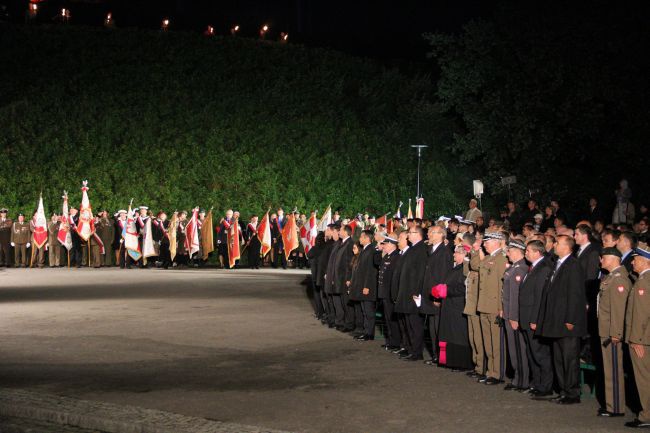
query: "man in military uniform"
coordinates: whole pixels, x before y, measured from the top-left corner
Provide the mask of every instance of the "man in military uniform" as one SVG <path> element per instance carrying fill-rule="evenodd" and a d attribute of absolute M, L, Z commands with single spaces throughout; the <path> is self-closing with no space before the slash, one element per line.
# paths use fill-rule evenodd
<path fill-rule="evenodd" d="M 503 315 L 507 339 L 507 346 L 511 364 L 514 370 L 514 376 L 512 382 L 506 386 L 504 390 L 517 390 L 522 391 L 529 388 L 529 368 L 524 337 L 519 325 L 519 292 L 520 286 L 527 273 L 527 266 L 524 258 L 526 246 L 520 239 L 513 238 L 508 242 L 507 253 L 511 266 L 505 271 L 503 279 Z"/>
<path fill-rule="evenodd" d="M 615 248 L 606 248 L 601 251 L 601 267 L 609 273 L 601 281 L 597 302 L 598 333 L 600 337 L 605 381 L 605 395 L 606 407 L 598 409 L 598 416 L 608 417 L 623 416 L 625 409 L 625 393 L 623 369 L 623 358 L 621 341 L 623 337 L 626 306 L 631 284 L 627 271 L 621 264 L 621 253 Z"/>
<path fill-rule="evenodd" d="M 397 260 L 396 258 L 399 254 L 397 248 L 398 240 L 387 235 L 380 245 L 383 254 L 378 273 L 378 297 L 382 303 L 386 327 L 384 348 L 389 351 L 398 350 L 401 344 L 400 333 L 398 321 L 394 310 L 395 306 L 390 294 L 394 268 Z"/>
<path fill-rule="evenodd" d="M 639 275 L 629 295 L 625 319 L 625 331 L 626 341 L 629 345 L 635 380 L 642 409 L 635 420 L 626 423 L 626 427 L 643 428 L 650 429 L 650 251 L 637 248 L 633 253 L 633 269 Z"/>
<path fill-rule="evenodd" d="M 11 234 L 11 244 L 14 248 L 14 261 L 15 267 L 27 267 L 28 261 L 27 250 L 30 246 L 30 242 L 31 232 L 29 223 L 25 221 L 25 217 L 23 213 L 19 213 L 18 216 L 17 221 L 13 223 Z"/>
<path fill-rule="evenodd" d="M 507 260 L 501 248 L 501 242 L 504 238 L 500 232 L 486 232 L 483 244 L 488 255 L 481 259 L 476 255 L 470 259 L 470 269 L 479 271 L 479 292 L 477 310 L 480 314 L 481 329 L 487 361 L 486 379 L 478 379 L 483 383 L 490 385 L 501 383 L 503 378 L 505 367 L 505 358 L 502 354 L 503 344 L 503 329 L 501 324 L 503 320 L 502 295 L 503 275 L 505 271 Z"/>
<path fill-rule="evenodd" d="M 61 267 L 60 259 L 61 261 L 61 248 L 62 246 L 58 239 L 58 233 L 60 225 L 58 214 L 54 213 L 51 218 L 51 220 L 48 224 L 48 259 L 50 267 Z"/>
<path fill-rule="evenodd" d="M 32 218 L 30 221 L 30 243 L 32 247 L 30 263 L 30 266 L 36 265 L 40 268 L 43 268 L 45 265 L 45 259 L 47 247 L 47 240 L 39 249 L 34 239 L 34 234 L 36 230 L 36 213 L 35 211 Z"/>
<path fill-rule="evenodd" d="M 465 244 L 471 247 L 470 254 L 470 258 L 465 258 L 464 269 L 464 273 L 467 277 L 466 282 L 467 289 L 465 307 L 463 313 L 467 316 L 468 324 L 468 335 L 473 355 L 473 360 L 475 367 L 474 371 L 468 372 L 468 376 L 478 379 L 483 379 L 485 376 L 485 358 L 484 349 L 481 331 L 480 318 L 477 310 L 479 274 L 477 270 L 471 270 L 469 265 L 472 256 L 475 260 L 480 260 L 479 253 L 481 242 L 480 234 L 477 236 L 469 233 L 463 234 L 463 240 Z"/>
<path fill-rule="evenodd" d="M 8 209 L 2 208 L 0 211 L 0 266 L 4 266 L 9 267 L 11 263 L 10 257 L 11 241 L 11 235 L 12 231 L 13 221 L 7 217 Z"/>

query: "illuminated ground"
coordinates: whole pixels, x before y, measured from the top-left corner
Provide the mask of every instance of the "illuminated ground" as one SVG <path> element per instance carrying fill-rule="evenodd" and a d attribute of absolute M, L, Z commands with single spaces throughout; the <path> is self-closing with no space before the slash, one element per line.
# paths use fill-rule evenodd
<path fill-rule="evenodd" d="M 416 363 L 405 363 L 379 348 L 381 341 L 356 343 L 348 336 L 322 326 L 313 318 L 306 287 L 302 283 L 307 275 L 298 271 L 138 270 L 14 269 L 0 272 L 0 386 L 97 401 L 151 408 L 192 416 L 298 432 L 431 432 L 435 431 L 530 432 L 622 431 L 625 419 L 605 420 L 594 417 L 598 404 L 592 399 L 584 399 L 581 405 L 562 407 L 546 402 L 531 401 L 522 394 L 477 384 L 462 374 Z"/>

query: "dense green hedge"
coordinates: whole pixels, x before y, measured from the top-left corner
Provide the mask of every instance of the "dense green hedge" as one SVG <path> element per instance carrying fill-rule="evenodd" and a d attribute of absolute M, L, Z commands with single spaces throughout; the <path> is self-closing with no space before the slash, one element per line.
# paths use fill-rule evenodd
<path fill-rule="evenodd" d="M 453 126 L 433 101 L 435 88 L 429 77 L 408 77 L 370 62 L 327 50 L 225 37 L 206 38 L 193 34 L 127 30 L 108 30 L 61 26 L 43 27 L 4 27 L 0 42 L 0 139 L 0 206 L 31 211 L 42 189 L 48 210 L 59 209 L 62 189 L 69 190 L 73 204 L 80 200 L 80 180 L 88 178 L 93 207 L 124 208 L 131 197 L 154 208 L 187 209 L 196 204 L 221 211 L 228 207 L 238 207 L 245 215 L 275 206 L 323 209 L 329 202 L 350 212 L 365 210 L 380 213 L 394 209 L 397 202 L 415 196 L 415 152 L 409 145 L 429 143 L 423 163 L 423 187 L 428 214 L 462 209 L 470 192 L 471 176 L 454 168 L 443 149 L 452 142 Z"/>

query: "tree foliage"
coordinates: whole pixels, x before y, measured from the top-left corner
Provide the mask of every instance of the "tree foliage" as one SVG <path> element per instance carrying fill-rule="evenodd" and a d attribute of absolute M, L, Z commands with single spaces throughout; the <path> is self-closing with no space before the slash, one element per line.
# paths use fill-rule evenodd
<path fill-rule="evenodd" d="M 648 54 L 650 47 L 646 16 L 636 13 L 630 5 L 614 5 L 610 2 L 571 2 L 567 3 L 509 2 L 493 18 L 473 21 L 458 35 L 435 34 L 427 35 L 440 71 L 437 94 L 445 111 L 454 115 L 462 122 L 462 128 L 455 135 L 450 148 L 461 162 L 477 164 L 491 193 L 497 188 L 500 176 L 517 175 L 520 193 L 537 192 L 547 199 L 550 195 L 570 201 L 585 200 L 585 195 L 603 193 L 610 198 L 620 178 L 626 177 L 646 189 L 647 142 L 650 131 L 649 87 L 650 65 Z"/>
<path fill-rule="evenodd" d="M 423 188 L 429 212 L 454 212 L 466 202 L 458 196 L 470 192 L 457 189 L 461 179 L 472 179 L 445 158 L 444 148 L 451 143 L 453 124 L 433 99 L 435 91 L 428 76 L 410 76 L 332 51 L 227 37 L 204 38 L 190 33 L 165 33 L 124 29 L 115 31 L 62 26 L 42 27 L 5 27 L 0 39 L 0 162 L 0 201 L 13 209 L 33 210 L 40 190 L 50 211 L 58 209 L 63 188 L 71 192 L 71 203 L 78 203 L 81 179 L 88 179 L 93 207 L 124 208 L 132 197 L 154 209 L 187 209 L 198 204 L 220 211 L 232 206 L 246 214 L 264 212 L 269 205 L 323 210 L 330 202 L 348 212 L 367 210 L 378 213 L 393 211 L 398 201 L 415 196 L 415 153 L 409 145 L 425 143 L 432 146 L 423 159 Z"/>

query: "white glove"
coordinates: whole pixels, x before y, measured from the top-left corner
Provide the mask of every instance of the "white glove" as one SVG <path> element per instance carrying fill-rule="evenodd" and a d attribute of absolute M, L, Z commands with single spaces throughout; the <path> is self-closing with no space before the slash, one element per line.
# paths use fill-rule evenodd
<path fill-rule="evenodd" d="M 120 239 L 120 244 L 121 244 L 125 241 L 123 239 Z"/>
<path fill-rule="evenodd" d="M 15 247 L 15 243 L 13 242 L 11 242 L 11 246 L 14 247 Z"/>
<path fill-rule="evenodd" d="M 30 248 L 30 245 L 32 244 L 28 243 L 26 244 L 26 248 Z"/>

